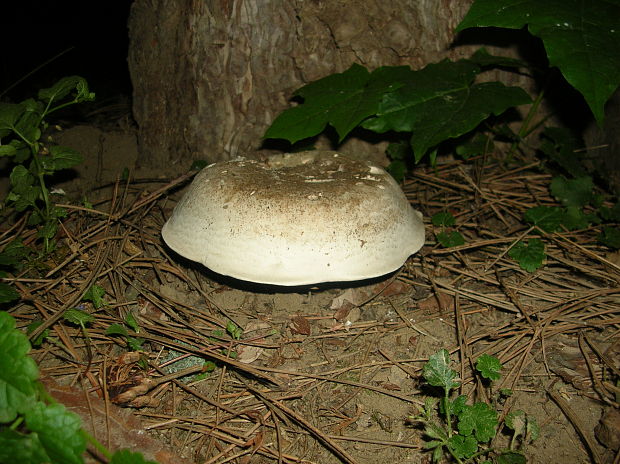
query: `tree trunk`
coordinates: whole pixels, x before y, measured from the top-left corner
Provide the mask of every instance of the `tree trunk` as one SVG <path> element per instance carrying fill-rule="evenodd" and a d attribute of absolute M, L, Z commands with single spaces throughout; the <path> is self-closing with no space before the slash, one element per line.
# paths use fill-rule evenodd
<path fill-rule="evenodd" d="M 152 167 L 175 166 L 185 170 L 193 159 L 201 159 L 213 162 L 240 156 L 257 156 L 263 133 L 279 112 L 288 107 L 292 92 L 306 83 L 335 72 L 341 72 L 356 62 L 373 69 L 379 66 L 408 64 L 415 69 L 447 57 L 456 58 L 470 54 L 472 47 L 448 48 L 454 37 L 454 29 L 469 7 L 471 0 L 356 0 L 338 1 L 316 0 L 134 0 L 129 21 L 130 36 L 129 67 L 134 87 L 134 115 L 139 126 L 140 164 Z M 381 148 L 350 140 L 343 149 L 383 156 Z"/>

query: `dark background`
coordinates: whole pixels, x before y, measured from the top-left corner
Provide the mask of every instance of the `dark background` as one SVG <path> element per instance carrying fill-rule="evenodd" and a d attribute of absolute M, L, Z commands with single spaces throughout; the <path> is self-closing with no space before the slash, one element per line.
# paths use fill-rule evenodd
<path fill-rule="evenodd" d="M 119 95 L 131 96 L 131 84 L 127 67 L 127 53 L 128 43 L 127 22 L 131 0 L 38 1 L 34 0 L 12 0 L 1 3 L 0 11 L 0 38 L 1 42 L 0 77 L 0 99 L 4 101 L 19 101 L 32 96 L 41 88 L 49 87 L 63 76 L 78 75 L 86 78 L 91 88 L 97 95 L 97 100 L 100 104 Z M 29 76 L 25 76 L 57 55 L 64 53 Z M 19 79 L 25 79 L 10 89 Z"/>

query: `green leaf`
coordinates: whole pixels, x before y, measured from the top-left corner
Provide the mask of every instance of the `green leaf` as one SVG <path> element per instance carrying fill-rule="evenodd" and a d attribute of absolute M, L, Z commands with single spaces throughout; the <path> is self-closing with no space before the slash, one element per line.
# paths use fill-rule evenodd
<path fill-rule="evenodd" d="M 0 282 L 0 304 L 7 303 L 19 299 L 20 295 L 14 287 L 8 284 Z"/>
<path fill-rule="evenodd" d="M 69 322 L 80 326 L 84 326 L 94 321 L 95 320 L 94 316 L 79 309 L 75 308 L 71 308 L 64 311 L 63 318 Z"/>
<path fill-rule="evenodd" d="M 577 207 L 569 207 L 565 210 L 562 224 L 569 230 L 575 230 L 584 229 L 588 228 L 591 223 L 596 220 L 596 215 L 590 214 L 586 214 L 581 208 Z"/>
<path fill-rule="evenodd" d="M 519 452 L 513 451 L 504 451 L 496 458 L 498 464 L 526 464 L 527 460 L 525 456 Z"/>
<path fill-rule="evenodd" d="M 523 241 L 520 241 L 508 251 L 509 256 L 516 260 L 519 264 L 521 268 L 529 272 L 533 272 L 540 268 L 545 257 L 544 248 L 544 243 L 539 239 L 529 239 L 526 245 Z"/>
<path fill-rule="evenodd" d="M 568 129 L 555 127 L 546 127 L 542 135 L 544 140 L 539 147 L 541 151 L 554 161 L 568 173 L 573 177 L 582 177 L 587 175 L 581 161 L 581 157 L 575 152 L 581 145 L 575 136 Z"/>
<path fill-rule="evenodd" d="M 478 402 L 471 406 L 465 406 L 462 411 L 458 414 L 459 420 L 458 426 L 459 432 L 463 435 L 468 436 L 473 434 L 478 442 L 487 442 L 495 436 L 498 423 L 497 417 L 497 413 L 491 406 L 486 403 Z"/>
<path fill-rule="evenodd" d="M 100 308 L 106 304 L 102 297 L 105 295 L 105 289 L 95 284 L 93 284 L 86 292 L 82 298 L 83 301 L 91 301 L 96 309 Z"/>
<path fill-rule="evenodd" d="M 69 411 L 61 404 L 46 405 L 40 402 L 24 413 L 27 427 L 33 432 L 37 433 L 39 439 L 49 457 L 52 462 L 67 464 L 83 464 L 82 456 L 86 449 L 86 440 L 81 428 L 80 418 L 75 414 Z"/>
<path fill-rule="evenodd" d="M 437 387 L 442 387 L 447 392 L 450 390 L 459 386 L 459 382 L 457 381 L 458 375 L 456 371 L 449 368 L 450 360 L 448 350 L 443 349 L 430 356 L 428 362 L 423 365 L 423 376 L 430 385 Z"/>
<path fill-rule="evenodd" d="M 284 138 L 292 143 L 319 134 L 329 124 L 336 129 L 340 142 L 353 129 L 369 116 L 374 115 L 384 94 L 397 88 L 411 71 L 407 66 L 392 67 L 381 67 L 370 73 L 366 68 L 354 63 L 350 68 L 342 73 L 333 74 L 306 85 L 297 91 L 295 95 L 303 98 L 303 103 L 295 107 L 286 110 L 277 117 L 264 135 L 265 138 Z"/>
<path fill-rule="evenodd" d="M 140 327 L 132 312 L 128 311 L 125 318 L 125 323 L 137 333 L 141 332 L 140 331 Z"/>
<path fill-rule="evenodd" d="M 153 461 L 146 461 L 142 454 L 137 452 L 133 452 L 126 450 L 121 450 L 114 453 L 111 460 L 110 459 L 110 464 L 158 464 Z"/>
<path fill-rule="evenodd" d="M 133 351 L 140 351 L 145 340 L 141 338 L 131 337 L 127 337 L 126 341 L 129 348 Z"/>
<path fill-rule="evenodd" d="M 456 153 L 462 158 L 466 160 L 473 156 L 482 155 L 493 151 L 494 147 L 493 140 L 489 137 L 482 133 L 477 133 L 472 139 L 456 147 Z"/>
<path fill-rule="evenodd" d="M 579 208 L 589 204 L 593 197 L 593 193 L 594 185 L 591 177 L 587 176 L 574 179 L 567 179 L 563 177 L 555 177 L 552 179 L 550 188 L 552 195 L 565 206 L 570 207 L 575 207 Z"/>
<path fill-rule="evenodd" d="M 17 266 L 23 259 L 27 257 L 30 251 L 27 247 L 23 245 L 22 241 L 18 238 L 8 243 L 0 254 L 0 266 L 4 266 L 13 267 Z"/>
<path fill-rule="evenodd" d="M 432 216 L 431 221 L 434 226 L 438 226 L 450 227 L 455 225 L 456 221 L 452 214 L 446 211 L 442 211 L 437 213 Z"/>
<path fill-rule="evenodd" d="M 527 210 L 524 214 L 525 221 L 538 227 L 548 233 L 552 233 L 560 229 L 560 225 L 563 223 L 565 215 L 564 211 L 558 207 L 538 206 Z"/>
<path fill-rule="evenodd" d="M 35 177 L 22 165 L 16 165 L 12 170 L 10 175 L 10 179 L 12 187 L 12 191 L 16 193 L 21 195 L 31 190 L 32 187 L 35 182 Z"/>
<path fill-rule="evenodd" d="M 471 436 L 453 435 L 448 441 L 448 445 L 450 449 L 458 459 L 468 458 L 474 455 L 478 448 L 478 444 L 475 438 Z"/>
<path fill-rule="evenodd" d="M 468 59 L 482 67 L 487 68 L 505 67 L 512 68 L 527 67 L 527 63 L 518 59 L 501 56 L 492 55 L 483 47 L 481 47 Z"/>
<path fill-rule="evenodd" d="M 52 86 L 52 87 L 40 90 L 38 94 L 38 99 L 49 101 L 57 101 L 62 99 L 69 95 L 73 91 L 75 91 L 74 100 L 77 102 L 94 100 L 96 94 L 89 92 L 88 85 L 85 79 L 79 76 L 69 76 L 61 79 Z"/>
<path fill-rule="evenodd" d="M 599 123 L 603 120 L 605 103 L 620 84 L 620 28 L 618 22 L 620 15 L 620 3 L 615 0 L 518 0 L 476 0 L 463 20 L 457 27 L 457 32 L 472 27 L 481 27 L 490 26 L 519 29 L 526 25 L 532 34 L 542 39 L 548 56 L 550 65 L 558 67 L 567 81 L 583 95 Z"/>
<path fill-rule="evenodd" d="M 39 347 L 43 342 L 49 335 L 49 329 L 46 329 L 38 335 L 35 339 L 31 340 L 32 346 Z M 43 323 L 41 320 L 36 320 L 31 323 L 27 326 L 26 331 L 29 336 L 33 332 Z"/>
<path fill-rule="evenodd" d="M 412 72 L 410 80 L 403 87 L 385 95 L 377 112 L 377 117 L 368 120 L 361 126 L 376 132 L 385 132 L 391 130 L 402 132 L 413 132 L 411 143 L 416 163 L 426 154 L 429 149 L 450 138 L 458 137 L 470 131 L 492 114 L 499 115 L 508 108 L 532 102 L 530 98 L 523 89 L 516 87 L 507 87 L 498 82 L 492 82 L 473 84 L 474 79 L 481 70 L 479 66 L 467 60 L 453 61 L 445 60 L 438 63 L 429 65 L 421 70 Z"/>
<path fill-rule="evenodd" d="M 610 208 L 606 207 L 600 207 L 599 212 L 602 218 L 607 221 L 620 222 L 620 202 L 618 202 Z"/>
<path fill-rule="evenodd" d="M 400 183 L 404 178 L 408 170 L 407 161 L 412 155 L 410 144 L 407 142 L 394 142 L 389 144 L 386 150 L 386 154 L 391 161 L 386 170 L 390 173 L 395 180 Z"/>
<path fill-rule="evenodd" d="M 607 246 L 616 249 L 620 249 L 620 229 L 611 227 L 604 227 L 602 232 L 597 237 L 598 241 Z"/>
<path fill-rule="evenodd" d="M 122 325 L 117 323 L 113 323 L 115 324 L 112 324 L 106 329 L 105 334 L 109 336 L 112 335 L 120 335 L 125 337 L 129 334 L 128 333 L 127 329 Z"/>
<path fill-rule="evenodd" d="M 27 337 L 21 332 L 15 328 L 15 320 L 7 312 L 0 312 L 0 353 L 3 353 L 0 357 L 0 423 L 6 423 L 11 422 L 16 418 L 18 413 L 23 413 L 30 408 L 36 399 L 35 381 L 38 377 L 38 369 L 34 361 L 27 355 L 31 347 Z"/>
<path fill-rule="evenodd" d="M 6 428 L 0 431 L 0 463 L 39 464 L 46 463 L 51 461 L 39 439 L 38 434 L 23 434 L 15 431 L 9 428 Z"/>
<path fill-rule="evenodd" d="M 26 109 L 26 106 L 22 103 L 17 104 L 0 102 L 0 138 L 4 137 L 14 130 L 16 124 Z"/>
<path fill-rule="evenodd" d="M 463 237 L 460 233 L 456 231 L 452 231 L 448 232 L 443 231 L 436 234 L 437 239 L 441 245 L 447 248 L 463 245 L 465 241 Z"/>
<path fill-rule="evenodd" d="M 491 356 L 487 354 L 483 354 L 477 359 L 476 368 L 484 378 L 495 381 L 500 378 L 500 372 L 503 366 L 497 357 Z"/>
<path fill-rule="evenodd" d="M 82 155 L 76 151 L 70 148 L 55 145 L 50 147 L 50 155 L 41 157 L 45 169 L 49 171 L 55 171 L 72 167 L 80 164 L 84 161 Z"/>
<path fill-rule="evenodd" d="M 17 153 L 17 149 L 14 145 L 10 144 L 6 145 L 0 145 L 0 157 L 3 156 L 13 156 Z"/>

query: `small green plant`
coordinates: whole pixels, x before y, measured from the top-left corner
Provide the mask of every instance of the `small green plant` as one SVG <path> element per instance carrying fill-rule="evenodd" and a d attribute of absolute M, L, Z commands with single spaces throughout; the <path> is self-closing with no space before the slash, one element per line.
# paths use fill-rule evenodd
<path fill-rule="evenodd" d="M 447 350 L 442 350 L 429 357 L 429 361 L 423 366 L 423 376 L 430 386 L 441 388 L 442 392 L 438 407 L 435 398 L 428 398 L 421 413 L 408 419 L 413 423 L 423 424 L 425 434 L 430 438 L 425 447 L 432 452 L 433 462 L 439 462 L 448 454 L 458 463 L 491 462 L 490 459 L 499 464 L 516 463 L 525 462 L 525 458 L 519 450 L 519 445 L 523 446 L 528 442 L 535 439 L 537 434 L 531 432 L 536 424 L 534 420 L 526 417 L 522 411 L 515 412 L 515 417 L 523 417 L 523 423 L 530 423 L 529 435 L 518 424 L 516 419 L 506 424 L 514 433 L 509 449 L 497 451 L 487 445 L 497 434 L 498 421 L 496 409 L 481 401 L 468 406 L 466 396 L 462 395 L 454 397 L 451 392 L 460 386 L 456 371 L 450 368 L 450 358 Z M 477 359 L 476 370 L 488 383 L 500 379 L 501 364 L 497 358 L 487 355 L 482 355 Z"/>
<path fill-rule="evenodd" d="M 441 245 L 447 248 L 463 245 L 465 242 L 464 237 L 457 231 L 451 228 L 456 224 L 456 220 L 452 214 L 448 212 L 439 212 L 432 216 L 431 221 L 434 226 L 441 228 L 436 234 L 436 238 Z"/>
<path fill-rule="evenodd" d="M 0 397 L 0 464 L 20 463 L 29 464 L 49 463 L 54 464 L 83 464 L 86 448 L 89 443 L 112 464 L 157 464 L 152 461 L 146 461 L 141 454 L 123 450 L 113 454 L 82 428 L 80 418 L 62 405 L 55 402 L 38 381 L 39 372 L 36 364 L 32 358 L 28 356 L 31 347 L 27 337 L 15 327 L 15 320 L 7 312 L 0 312 L 0 350 L 3 354 L 0 358 L 0 389 L 3 393 Z"/>
<path fill-rule="evenodd" d="M 28 212 L 28 225 L 38 227 L 38 236 L 43 242 L 43 252 L 47 253 L 53 250 L 59 218 L 66 216 L 66 211 L 54 205 L 46 179 L 58 171 L 76 166 L 82 162 L 82 156 L 73 149 L 49 143 L 44 137 L 48 124 L 47 119 L 53 113 L 69 106 L 93 100 L 96 96 L 89 90 L 86 80 L 78 76 L 70 76 L 60 80 L 50 88 L 40 90 L 36 99 L 31 98 L 19 103 L 0 103 L 0 156 L 10 157 L 15 165 L 10 174 L 11 189 L 5 202 L 19 213 Z"/>

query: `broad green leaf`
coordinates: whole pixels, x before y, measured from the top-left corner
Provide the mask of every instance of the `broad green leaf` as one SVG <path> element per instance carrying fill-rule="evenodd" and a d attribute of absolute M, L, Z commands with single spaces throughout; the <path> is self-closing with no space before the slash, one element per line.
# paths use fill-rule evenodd
<path fill-rule="evenodd" d="M 591 177 L 587 176 L 574 179 L 569 179 L 559 176 L 552 179 L 550 187 L 552 195 L 565 206 L 570 207 L 582 207 L 590 203 L 593 197 L 593 193 L 594 185 Z"/>
<path fill-rule="evenodd" d="M 509 256 L 516 260 L 519 264 L 521 268 L 529 272 L 533 272 L 540 268 L 545 257 L 544 248 L 544 243 L 539 239 L 529 239 L 527 244 L 522 241 L 520 241 L 508 251 Z"/>
<path fill-rule="evenodd" d="M 466 436 L 473 434 L 478 442 L 487 442 L 495 436 L 498 423 L 497 416 L 497 412 L 487 403 L 478 402 L 471 406 L 465 406 L 459 415 L 459 421 L 458 425 L 459 433 Z"/>
<path fill-rule="evenodd" d="M 8 284 L 0 282 L 0 304 L 11 302 L 16 300 L 20 298 L 20 294 L 16 291 L 14 287 Z"/>
<path fill-rule="evenodd" d="M 446 392 L 459 386 L 459 382 L 457 380 L 457 372 L 453 370 L 449 367 L 450 363 L 449 352 L 443 349 L 430 356 L 428 362 L 423 365 L 423 376 L 430 385 L 437 387 L 442 387 Z"/>
<path fill-rule="evenodd" d="M 38 377 L 38 369 L 34 361 L 27 355 L 31 348 L 27 337 L 20 331 L 15 328 L 15 320 L 7 312 L 0 312 L 0 353 L 3 353 L 0 357 L 0 423 L 6 423 L 11 422 L 16 418 L 18 413 L 23 413 L 29 409 L 36 400 L 36 394 L 35 381 Z"/>
<path fill-rule="evenodd" d="M 547 53 L 550 65 L 558 67 L 567 81 L 583 95 L 599 123 L 603 120 L 605 103 L 620 83 L 620 2 L 616 0 L 476 0 L 463 20 L 457 27 L 457 32 L 472 27 L 482 27 L 489 26 L 520 29 L 526 25 L 532 34 L 542 39 Z"/>
<path fill-rule="evenodd" d="M 374 115 L 384 94 L 398 88 L 411 71 L 407 66 L 393 67 L 381 67 L 370 73 L 366 68 L 354 63 L 350 68 L 342 73 L 333 74 L 306 85 L 297 91 L 295 95 L 303 98 L 303 103 L 295 107 L 286 110 L 277 117 L 264 135 L 265 138 L 280 138 L 288 140 L 292 143 L 319 134 L 329 124 L 336 129 L 340 142 L 353 129 L 369 116 Z"/>
<path fill-rule="evenodd" d="M 156 462 L 148 460 L 148 462 L 141 453 L 137 452 L 133 452 L 126 450 L 121 450 L 114 453 L 111 460 L 110 459 L 110 464 L 157 464 Z"/>
<path fill-rule="evenodd" d="M 41 130 L 40 126 L 42 117 L 42 113 L 44 110 L 40 103 L 32 99 L 29 99 L 23 102 L 26 109 L 18 121 L 17 121 L 13 130 L 30 145 L 31 145 L 38 141 L 41 135 Z"/>
<path fill-rule="evenodd" d="M 73 167 L 82 163 L 83 159 L 82 155 L 76 151 L 70 148 L 55 145 L 50 147 L 50 155 L 42 157 L 43 164 L 45 169 L 51 171 L 55 171 Z"/>
<path fill-rule="evenodd" d="M 483 354 L 477 359 L 476 368 L 484 378 L 495 381 L 500 378 L 500 372 L 503 366 L 497 357 L 491 356 L 487 354 Z"/>
<path fill-rule="evenodd" d="M 499 115 L 509 108 L 531 102 L 530 98 L 523 89 L 516 87 L 507 87 L 498 82 L 473 84 L 474 78 L 482 71 L 479 66 L 467 60 L 453 61 L 445 60 L 428 66 L 411 74 L 411 79 L 403 87 L 385 95 L 377 112 L 377 117 L 370 119 L 364 123 L 363 127 L 376 132 L 385 132 L 391 130 L 402 132 L 412 132 L 411 145 L 417 163 L 429 149 L 448 139 L 460 136 L 470 131 L 492 114 Z"/>
<path fill-rule="evenodd" d="M 586 214 L 581 208 L 572 206 L 567 208 L 564 213 L 564 217 L 562 223 L 568 230 L 576 230 L 585 229 L 589 227 L 591 223 L 595 222 L 599 222 L 598 217 L 594 214 Z"/>
<path fill-rule="evenodd" d="M 431 221 L 434 226 L 442 226 L 449 227 L 453 226 L 456 222 L 455 218 L 451 213 L 444 211 L 436 213 L 432 216 Z"/>
<path fill-rule="evenodd" d="M 448 445 L 450 449 L 454 454 L 457 458 L 462 459 L 463 458 L 467 459 L 475 454 L 478 448 L 478 444 L 475 438 L 471 436 L 453 435 L 448 441 Z"/>
<path fill-rule="evenodd" d="M 46 405 L 40 402 L 26 412 L 25 417 L 26 424 L 29 429 L 37 434 L 40 441 L 52 462 L 67 464 L 83 464 L 82 456 L 86 449 L 86 440 L 81 428 L 80 418 L 75 414 L 69 411 L 61 404 Z"/>
<path fill-rule="evenodd" d="M 564 211 L 559 207 L 538 206 L 527 210 L 524 214 L 524 219 L 529 223 L 535 225 L 547 233 L 553 233 L 559 229 L 564 220 Z"/>
<path fill-rule="evenodd" d="M 598 237 L 598 241 L 611 248 L 620 249 L 620 230 L 616 228 L 610 227 L 604 227 L 602 232 Z"/>
<path fill-rule="evenodd" d="M 0 433 L 0 463 L 39 464 L 52 462 L 40 441 L 37 434 L 23 434 L 6 427 Z"/>

